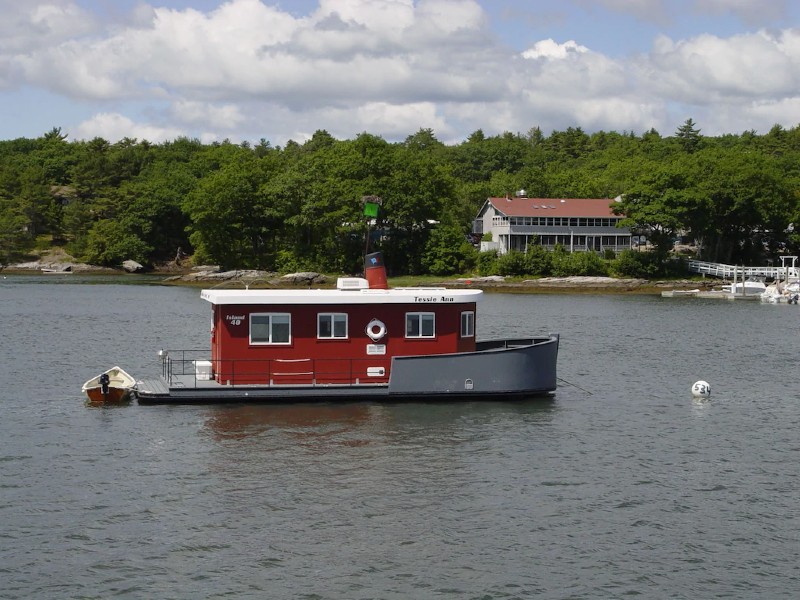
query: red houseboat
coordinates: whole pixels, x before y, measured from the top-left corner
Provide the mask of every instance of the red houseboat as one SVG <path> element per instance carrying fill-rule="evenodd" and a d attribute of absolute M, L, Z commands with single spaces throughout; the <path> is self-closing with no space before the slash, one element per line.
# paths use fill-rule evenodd
<path fill-rule="evenodd" d="M 367 255 L 365 277 L 340 278 L 335 289 L 298 290 L 230 289 L 206 289 L 200 295 L 212 305 L 211 352 L 162 351 L 162 377 L 137 381 L 136 394 L 140 403 L 228 402 L 438 398 L 503 398 L 547 394 L 557 388 L 556 368 L 559 339 L 555 334 L 535 338 L 476 341 L 476 309 L 483 292 L 477 289 L 415 288 L 388 288 L 380 253 Z"/>

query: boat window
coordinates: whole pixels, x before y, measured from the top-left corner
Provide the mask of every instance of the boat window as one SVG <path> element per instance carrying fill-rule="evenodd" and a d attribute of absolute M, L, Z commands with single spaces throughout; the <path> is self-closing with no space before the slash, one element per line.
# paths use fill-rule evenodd
<path fill-rule="evenodd" d="M 475 315 L 473 311 L 466 311 L 461 313 L 461 338 L 474 337 L 474 332 L 475 328 L 474 323 Z"/>
<path fill-rule="evenodd" d="M 435 337 L 435 313 L 406 313 L 406 338 Z"/>
<path fill-rule="evenodd" d="M 250 344 L 289 344 L 291 341 L 291 315 L 288 313 L 263 313 L 263 314 L 250 314 Z"/>
<path fill-rule="evenodd" d="M 318 332 L 317 337 L 321 339 L 328 339 L 333 338 L 344 339 L 348 337 L 347 314 L 343 313 L 318 313 Z"/>

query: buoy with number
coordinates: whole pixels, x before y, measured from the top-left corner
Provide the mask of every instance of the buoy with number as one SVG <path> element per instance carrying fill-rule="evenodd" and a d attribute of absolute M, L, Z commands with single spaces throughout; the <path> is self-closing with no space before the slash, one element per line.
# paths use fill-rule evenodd
<path fill-rule="evenodd" d="M 698 397 L 709 397 L 711 394 L 711 388 L 710 384 L 703 380 L 699 380 L 693 384 L 691 390 L 693 396 Z"/>

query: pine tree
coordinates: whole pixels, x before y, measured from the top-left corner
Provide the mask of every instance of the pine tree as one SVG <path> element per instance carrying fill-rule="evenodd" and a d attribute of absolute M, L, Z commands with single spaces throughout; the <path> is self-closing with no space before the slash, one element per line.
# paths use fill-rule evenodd
<path fill-rule="evenodd" d="M 676 130 L 675 135 L 677 137 L 683 148 L 688 153 L 692 153 L 699 149 L 700 143 L 701 141 L 700 130 L 695 128 L 695 124 L 691 118 L 689 118 Z"/>

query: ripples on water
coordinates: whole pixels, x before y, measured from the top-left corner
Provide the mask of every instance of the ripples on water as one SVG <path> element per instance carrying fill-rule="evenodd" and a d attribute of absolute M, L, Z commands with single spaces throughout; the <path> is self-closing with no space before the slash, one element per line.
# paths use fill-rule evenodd
<path fill-rule="evenodd" d="M 488 295 L 477 329 L 482 338 L 556 331 L 562 334 L 559 376 L 566 381 L 552 400 L 505 403 L 382 404 L 86 408 L 78 390 L 85 380 L 115 363 L 141 376 L 158 372 L 155 352 L 162 347 L 207 347 L 210 311 L 195 289 L 116 285 L 80 285 L 11 277 L 0 284 L 2 334 L 0 449 L 0 598 L 605 598 L 632 595 L 661 598 L 789 598 L 798 596 L 798 422 L 795 343 L 799 312 L 796 307 L 645 297 Z M 694 402 L 688 390 L 697 378 L 713 385 L 711 401 Z"/>

